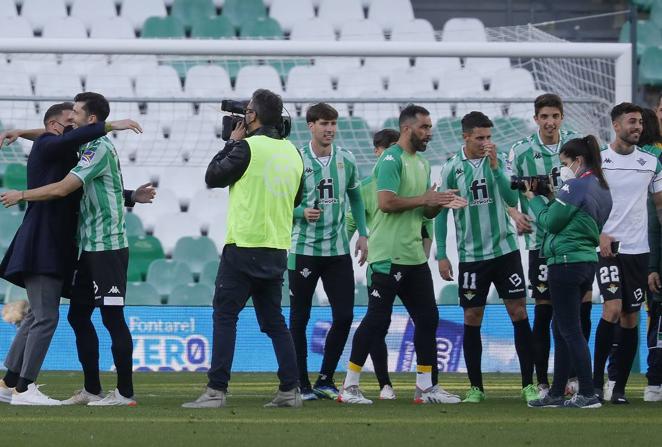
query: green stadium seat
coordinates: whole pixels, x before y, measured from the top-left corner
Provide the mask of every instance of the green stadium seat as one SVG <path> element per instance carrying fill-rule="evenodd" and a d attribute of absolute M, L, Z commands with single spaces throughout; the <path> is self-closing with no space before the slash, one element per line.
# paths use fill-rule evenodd
<path fill-rule="evenodd" d="M 274 59 L 270 60 L 264 60 L 265 63 L 274 67 L 283 81 L 286 81 L 290 71 L 293 67 L 301 65 L 306 66 L 312 65 L 310 59 Z"/>
<path fill-rule="evenodd" d="M 359 151 L 364 150 L 367 148 L 372 148 L 372 134 L 368 125 L 364 119 L 360 117 L 340 117 L 338 120 L 338 132 L 337 134 L 338 144 L 352 151 Z"/>
<path fill-rule="evenodd" d="M 221 261 L 217 260 L 213 260 L 205 263 L 200 274 L 199 281 L 200 283 L 205 284 L 215 289 L 215 284 L 219 266 Z"/>
<path fill-rule="evenodd" d="M 152 236 L 139 236 L 137 237 L 129 237 L 129 254 L 128 277 L 128 281 L 143 281 L 145 277 L 150 264 L 155 260 L 165 258 L 163 248 L 159 240 Z"/>
<path fill-rule="evenodd" d="M 181 284 L 173 289 L 167 303 L 169 305 L 192 306 L 210 306 L 212 303 L 214 290 L 206 284 L 196 283 L 190 283 L 188 284 Z"/>
<path fill-rule="evenodd" d="M 444 286 L 441 290 L 439 295 L 438 304 L 443 305 L 450 305 L 457 306 L 459 303 L 458 288 L 457 284 L 452 283 Z"/>
<path fill-rule="evenodd" d="M 175 0 L 172 5 L 171 16 L 179 19 L 185 28 L 191 28 L 197 18 L 204 17 L 210 17 L 216 15 L 215 7 L 211 0 Z"/>
<path fill-rule="evenodd" d="M 258 18 L 250 18 L 246 19 L 240 24 L 239 31 L 240 36 L 245 39 L 281 39 L 283 36 L 283 31 L 278 21 L 270 17 L 262 17 Z"/>
<path fill-rule="evenodd" d="M 24 214 L 18 211 L 12 211 L 14 212 L 4 213 L 6 212 L 0 213 L 0 245 L 8 247 L 15 235 L 22 222 Z"/>
<path fill-rule="evenodd" d="M 632 0 L 632 4 L 637 7 L 637 9 L 644 11 L 649 11 L 653 5 L 657 1 L 655 0 Z"/>
<path fill-rule="evenodd" d="M 267 16 L 265 6 L 262 0 L 225 0 L 222 11 L 223 15 L 227 17 L 235 27 L 239 28 L 242 23 L 250 19 L 256 19 Z"/>
<path fill-rule="evenodd" d="M 228 74 L 232 82 L 234 82 L 236 78 L 238 73 L 242 67 L 250 65 L 258 65 L 258 61 L 255 59 L 220 59 L 222 60 L 215 59 L 210 63 L 220 66 L 224 68 Z"/>
<path fill-rule="evenodd" d="M 193 275 L 189 266 L 185 263 L 177 260 L 161 259 L 157 259 L 151 263 L 148 269 L 146 277 L 146 282 L 152 284 L 163 298 L 167 298 L 175 287 L 182 284 L 187 284 L 193 281 Z"/>
<path fill-rule="evenodd" d="M 228 18 L 224 16 L 217 16 L 213 17 L 197 17 L 193 18 L 191 32 L 191 38 L 204 39 L 227 39 L 236 37 L 236 32 L 234 27 Z"/>
<path fill-rule="evenodd" d="M 650 12 L 649 20 L 658 28 L 658 33 L 662 25 L 662 2 L 655 1 L 652 6 Z"/>
<path fill-rule="evenodd" d="M 644 52 L 647 47 L 662 46 L 662 29 L 651 21 L 639 20 L 637 24 L 637 47 L 636 51 L 640 55 Z M 619 41 L 623 43 L 630 43 L 630 23 L 626 22 L 621 29 L 619 36 Z"/>
<path fill-rule="evenodd" d="M 188 264 L 191 270 L 196 276 L 200 275 L 205 264 L 210 261 L 218 261 L 219 255 L 216 245 L 210 238 L 203 236 L 197 237 L 184 237 L 179 239 L 176 244 L 172 256 L 174 260 L 178 260 Z"/>
<path fill-rule="evenodd" d="M 492 140 L 496 145 L 498 151 L 507 153 L 514 142 L 529 135 L 532 131 L 524 119 L 516 117 L 497 117 L 493 119 L 494 127 L 492 131 Z"/>
<path fill-rule="evenodd" d="M 286 307 L 286 306 L 290 306 L 291 303 L 290 298 L 290 294 L 288 276 L 287 271 L 284 276 L 284 280 L 281 291 L 281 306 Z"/>
<path fill-rule="evenodd" d="M 399 118 L 397 117 L 393 117 L 385 120 L 383 125 L 382 128 L 385 129 L 391 129 L 400 131 L 399 130 Z"/>
<path fill-rule="evenodd" d="M 128 237 L 136 237 L 145 235 L 145 231 L 141 220 L 139 216 L 131 212 L 125 213 L 126 231 Z"/>
<path fill-rule="evenodd" d="M 369 301 L 368 290 L 366 286 L 362 284 L 358 284 L 355 288 L 355 306 L 367 306 Z"/>
<path fill-rule="evenodd" d="M 640 83 L 648 85 L 657 86 L 662 85 L 662 71 L 660 71 L 660 67 L 662 67 L 662 48 L 656 47 L 649 47 L 642 53 L 639 71 Z"/>
<path fill-rule="evenodd" d="M 16 302 L 23 300 L 28 301 L 27 293 L 26 289 L 17 286 L 13 284 L 9 283 L 6 288 L 5 291 L 4 303 Z"/>
<path fill-rule="evenodd" d="M 150 17 L 144 21 L 141 38 L 178 38 L 182 39 L 185 38 L 185 31 L 184 26 L 178 18 L 174 17 Z"/>
<path fill-rule="evenodd" d="M 293 118 L 292 121 L 290 136 L 288 137 L 293 144 L 298 148 L 306 144 L 310 141 L 310 131 L 306 122 L 305 116 L 302 118 Z"/>
<path fill-rule="evenodd" d="M 125 304 L 131 306 L 136 305 L 155 306 L 159 306 L 162 304 L 160 295 L 153 285 L 145 282 L 129 282 L 127 284 Z"/>
<path fill-rule="evenodd" d="M 18 163 L 10 163 L 6 166 L 3 178 L 3 184 L 4 188 L 9 189 L 23 190 L 27 189 L 27 172 L 26 165 Z"/>

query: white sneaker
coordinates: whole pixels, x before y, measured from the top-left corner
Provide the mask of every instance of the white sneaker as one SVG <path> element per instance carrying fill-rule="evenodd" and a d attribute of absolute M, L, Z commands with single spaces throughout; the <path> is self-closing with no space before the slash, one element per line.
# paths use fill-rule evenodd
<path fill-rule="evenodd" d="M 11 399 L 11 405 L 38 406 L 58 406 L 63 405 L 61 401 L 53 399 L 47 396 L 39 391 L 39 385 L 32 383 L 28 385 L 26 392 L 19 392 L 14 389 Z"/>
<path fill-rule="evenodd" d="M 645 402 L 655 402 L 662 401 L 662 385 L 654 386 L 645 386 L 644 393 L 644 398 L 643 398 Z"/>
<path fill-rule="evenodd" d="M 382 388 L 379 395 L 379 399 L 384 400 L 395 400 L 396 396 L 392 386 L 387 384 Z"/>
<path fill-rule="evenodd" d="M 545 384 L 538 384 L 537 389 L 538 387 L 539 399 L 543 399 L 549 395 L 550 389 L 549 385 Z"/>
<path fill-rule="evenodd" d="M 5 384 L 4 380 L 0 379 L 0 402 L 6 403 L 10 403 L 11 401 L 12 395 L 14 388 L 10 388 Z"/>
<path fill-rule="evenodd" d="M 98 401 L 103 399 L 103 395 L 97 395 L 90 393 L 83 389 L 74 392 L 74 395 L 70 398 L 62 401 L 62 405 L 86 405 L 92 402 Z"/>
<path fill-rule="evenodd" d="M 133 407 L 137 406 L 137 402 L 132 398 L 128 398 L 121 395 L 117 389 L 109 392 L 107 396 L 102 399 L 90 402 L 86 405 L 91 406 L 126 406 Z"/>
<path fill-rule="evenodd" d="M 578 393 L 579 389 L 578 379 L 576 378 L 572 378 L 567 381 L 565 389 L 565 395 L 568 396 L 573 396 Z"/>
<path fill-rule="evenodd" d="M 608 380 L 608 382 L 604 385 L 603 392 L 603 397 L 605 401 L 610 401 L 612 396 L 613 390 L 615 385 L 615 381 Z"/>
<path fill-rule="evenodd" d="M 338 395 L 337 402 L 341 403 L 352 404 L 357 404 L 368 405 L 374 402 L 364 397 L 358 385 L 355 385 L 347 387 L 343 387 Z"/>
<path fill-rule="evenodd" d="M 461 398 L 457 395 L 452 394 L 446 391 L 438 385 L 436 385 L 424 391 L 417 387 L 415 393 L 414 402 L 418 404 L 424 404 L 428 403 L 437 404 L 456 404 L 461 402 Z"/>

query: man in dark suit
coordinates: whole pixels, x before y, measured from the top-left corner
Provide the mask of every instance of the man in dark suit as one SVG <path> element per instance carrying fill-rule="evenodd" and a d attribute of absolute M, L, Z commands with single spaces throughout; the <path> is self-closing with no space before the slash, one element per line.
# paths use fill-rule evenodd
<path fill-rule="evenodd" d="M 34 384 L 58 323 L 60 297 L 69 295 L 69 287 L 77 255 L 76 232 L 81 193 L 77 192 L 61 199 L 50 201 L 29 203 L 22 223 L 0 265 L 0 276 L 12 283 L 26 288 L 31 309 L 22 323 L 5 360 L 7 371 L 4 379 L 0 380 L 0 402 L 27 405 L 59 405 L 60 401 L 52 399 L 40 392 Z M 10 142 L 18 137 L 35 139 L 27 164 L 28 176 L 28 188 L 34 188 L 62 180 L 77 163 L 79 146 L 102 136 L 112 130 L 132 129 L 137 133 L 143 131 L 137 123 L 131 120 L 98 123 L 76 129 L 72 128 L 72 102 L 52 105 L 46 112 L 44 118 L 45 129 L 37 129 L 26 131 L 12 131 L 0 135 L 0 145 L 6 137 Z M 126 206 L 132 206 L 136 202 L 151 202 L 155 192 L 148 183 L 133 191 L 125 191 Z"/>

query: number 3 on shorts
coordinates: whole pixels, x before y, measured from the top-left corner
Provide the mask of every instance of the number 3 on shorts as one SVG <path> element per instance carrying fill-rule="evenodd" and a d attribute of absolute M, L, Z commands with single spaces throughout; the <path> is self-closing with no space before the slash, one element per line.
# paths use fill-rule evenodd
<path fill-rule="evenodd" d="M 539 273 L 538 280 L 542 282 L 547 282 L 548 276 L 548 268 L 546 264 L 540 264 L 539 267 Z"/>
<path fill-rule="evenodd" d="M 601 267 L 599 272 L 600 274 L 599 276 L 601 284 L 619 282 L 619 271 L 617 266 L 605 266 Z"/>

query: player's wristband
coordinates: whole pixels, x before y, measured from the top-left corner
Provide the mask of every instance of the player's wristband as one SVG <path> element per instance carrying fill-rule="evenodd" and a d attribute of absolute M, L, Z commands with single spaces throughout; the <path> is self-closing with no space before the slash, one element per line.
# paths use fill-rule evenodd
<path fill-rule="evenodd" d="M 106 122 L 104 128 L 105 133 L 108 133 L 112 131 L 113 130 L 112 125 L 110 122 Z"/>

